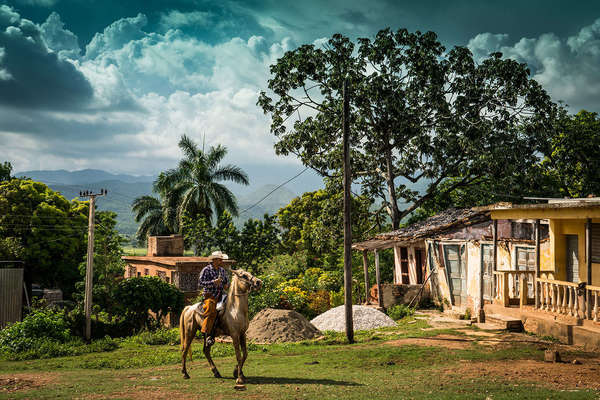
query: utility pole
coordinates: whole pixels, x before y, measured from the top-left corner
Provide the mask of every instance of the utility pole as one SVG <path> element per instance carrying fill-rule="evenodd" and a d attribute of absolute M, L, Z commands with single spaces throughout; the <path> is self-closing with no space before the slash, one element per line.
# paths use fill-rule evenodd
<path fill-rule="evenodd" d="M 92 299 L 93 277 L 93 266 L 94 244 L 95 200 L 97 196 L 104 196 L 109 192 L 105 189 L 101 189 L 99 194 L 88 191 L 80 192 L 80 197 L 89 197 L 90 201 L 89 206 L 88 233 L 88 245 L 87 256 L 84 303 L 86 324 L 85 327 L 85 339 L 89 342 L 91 339 L 91 319 Z"/>
<path fill-rule="evenodd" d="M 348 83 L 346 77 L 343 84 L 343 154 L 344 160 L 343 164 L 344 210 L 344 278 L 346 335 L 349 343 L 354 343 L 353 319 L 352 300 L 352 258 L 351 215 L 351 198 L 350 194 L 352 179 L 351 180 L 350 159 L 349 120 L 349 104 Z"/>

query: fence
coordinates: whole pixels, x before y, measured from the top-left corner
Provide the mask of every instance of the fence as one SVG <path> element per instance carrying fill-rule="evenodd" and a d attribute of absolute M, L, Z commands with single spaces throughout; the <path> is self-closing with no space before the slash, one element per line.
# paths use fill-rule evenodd
<path fill-rule="evenodd" d="M 13 322 L 20 321 L 22 313 L 23 276 L 24 270 L 21 268 L 2 268 L 0 271 L 0 329 Z"/>

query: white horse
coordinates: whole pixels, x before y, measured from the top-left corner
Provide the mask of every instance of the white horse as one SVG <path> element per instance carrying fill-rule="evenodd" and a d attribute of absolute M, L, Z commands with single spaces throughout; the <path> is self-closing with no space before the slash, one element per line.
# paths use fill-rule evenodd
<path fill-rule="evenodd" d="M 216 324 L 216 335 L 226 335 L 231 336 L 237 359 L 237 366 L 234 370 L 234 375 L 237 379 L 235 384 L 242 385 L 245 379 L 242 370 L 243 365 L 247 357 L 246 331 L 249 323 L 248 312 L 248 297 L 251 290 L 259 290 L 263 282 L 246 271 L 239 269 L 232 271 L 232 281 L 228 293 L 228 299 L 224 311 L 220 312 Z M 203 319 L 202 304 L 198 303 L 193 305 L 185 307 L 180 316 L 180 333 L 182 357 L 182 372 L 185 379 L 189 379 L 186 367 L 186 358 L 189 351 L 191 359 L 191 344 Z M 203 352 L 210 365 L 211 370 L 216 378 L 222 378 L 210 355 L 211 348 L 204 339 L 203 346 Z"/>

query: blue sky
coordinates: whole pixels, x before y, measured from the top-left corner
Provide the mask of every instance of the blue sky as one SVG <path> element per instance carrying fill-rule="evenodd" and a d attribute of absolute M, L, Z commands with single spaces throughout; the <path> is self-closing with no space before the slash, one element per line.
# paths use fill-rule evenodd
<path fill-rule="evenodd" d="M 278 157 L 273 152 L 273 138 L 268 132 L 269 121 L 255 104 L 259 90 L 265 89 L 269 66 L 287 51 L 305 43 L 316 43 L 338 31 L 352 38 L 372 36 L 382 27 L 434 30 L 446 46 L 468 45 L 478 58 L 497 50 L 530 66 L 533 75 L 557 101 L 566 101 L 574 112 L 582 108 L 600 112 L 600 2 L 532 1 L 329 1 L 240 1 L 153 0 L 137 1 L 89 0 L 14 0 L 0 5 L 0 160 L 11 160 L 16 170 L 98 168 L 120 173 L 153 174 L 174 166 L 180 154 L 175 143 L 183 132 L 208 144 L 225 144 L 229 149 L 229 160 L 249 170 L 256 180 L 278 182 L 302 169 L 297 160 Z"/>

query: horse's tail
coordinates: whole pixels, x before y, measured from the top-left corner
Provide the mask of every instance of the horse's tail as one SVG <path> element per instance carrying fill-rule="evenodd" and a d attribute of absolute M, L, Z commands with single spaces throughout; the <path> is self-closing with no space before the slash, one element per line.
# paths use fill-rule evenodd
<path fill-rule="evenodd" d="M 185 333 L 185 315 L 187 310 L 189 306 L 186 306 L 183 310 L 180 315 L 179 327 L 180 329 L 180 345 L 181 351 L 183 351 L 185 347 L 186 334 Z"/>

